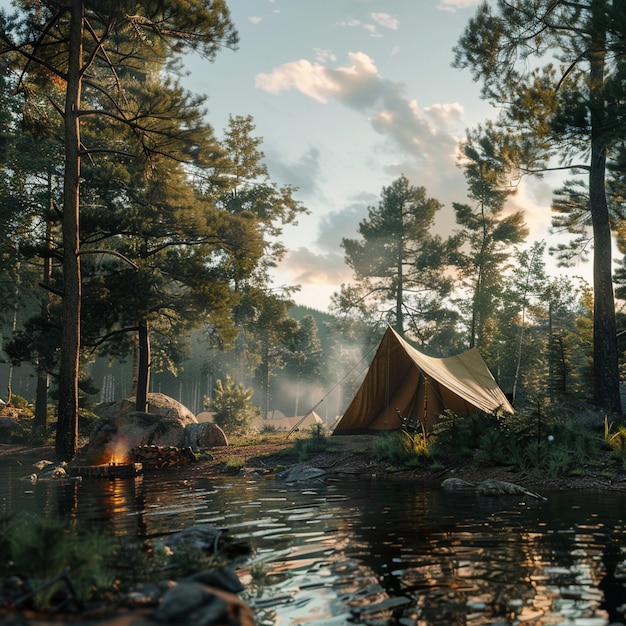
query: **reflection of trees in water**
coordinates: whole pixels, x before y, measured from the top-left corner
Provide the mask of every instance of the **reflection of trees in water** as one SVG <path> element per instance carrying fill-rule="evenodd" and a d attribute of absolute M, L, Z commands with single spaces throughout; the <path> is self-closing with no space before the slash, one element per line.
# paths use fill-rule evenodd
<path fill-rule="evenodd" d="M 408 598 L 411 603 L 399 609 L 406 616 L 419 613 L 418 626 L 507 624 L 516 621 L 540 626 L 592 617 L 623 621 L 623 613 L 616 608 L 626 603 L 626 591 L 614 571 L 626 558 L 626 499 L 621 495 L 557 494 L 540 506 L 526 506 L 514 498 L 480 498 L 473 494 L 453 494 L 388 481 L 291 487 L 274 481 L 214 480 L 177 472 L 154 476 L 146 474 L 143 481 L 96 479 L 62 485 L 54 482 L 31 485 L 21 482 L 5 490 L 5 501 L 16 502 L 21 496 L 20 508 L 65 515 L 73 519 L 100 522 L 113 534 L 153 539 L 186 527 L 207 523 L 231 528 L 231 534 L 257 548 L 267 559 L 262 564 L 275 591 L 292 587 L 291 578 L 303 580 L 303 595 L 315 595 L 311 579 L 326 591 L 318 594 L 320 606 L 336 592 L 337 602 L 355 608 L 374 605 L 384 597 Z"/>
<path fill-rule="evenodd" d="M 623 619 L 623 614 L 615 609 L 626 601 L 626 592 L 612 574 L 620 555 L 611 552 L 609 536 L 590 511 L 589 518 L 570 502 L 565 515 L 553 506 L 531 508 L 512 500 L 471 500 L 461 497 L 456 504 L 437 493 L 424 491 L 405 498 L 399 488 L 392 507 L 379 507 L 376 518 L 375 505 L 364 506 L 362 529 L 354 528 L 361 543 L 369 543 L 370 549 L 364 548 L 359 555 L 372 571 L 378 572 L 384 588 L 392 595 L 411 597 L 420 609 L 420 625 L 466 624 L 511 623 L 517 621 L 546 626 L 567 617 L 572 618 Z"/>
<path fill-rule="evenodd" d="M 599 589 L 603 592 L 603 598 L 600 606 L 607 611 L 610 622 L 620 622 L 624 620 L 624 610 L 619 608 L 626 605 L 626 588 L 624 585 L 624 563 L 626 547 L 623 546 L 623 529 L 616 530 L 617 537 L 608 536 L 606 548 L 603 553 L 604 575 L 598 585 Z M 620 577 L 615 577 L 617 572 Z"/>

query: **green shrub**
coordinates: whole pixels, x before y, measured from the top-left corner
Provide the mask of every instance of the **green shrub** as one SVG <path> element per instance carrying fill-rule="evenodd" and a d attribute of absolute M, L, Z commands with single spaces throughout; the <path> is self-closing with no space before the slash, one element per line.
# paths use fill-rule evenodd
<path fill-rule="evenodd" d="M 215 385 L 213 398 L 209 408 L 215 412 L 214 422 L 228 434 L 244 434 L 248 431 L 253 420 L 260 416 L 260 410 L 252 402 L 253 389 L 247 389 L 241 384 L 236 384 L 228 374 L 224 380 L 218 380 Z"/>
<path fill-rule="evenodd" d="M 11 568 L 15 574 L 43 582 L 50 581 L 67 571 L 79 601 L 86 602 L 98 591 L 108 590 L 113 585 L 114 575 L 109 566 L 109 560 L 111 553 L 111 542 L 103 534 L 92 532 L 79 532 L 65 521 L 25 515 L 14 519 L 3 528 L 6 534 L 4 538 L 10 554 Z M 59 579 L 56 583 L 46 586 L 34 596 L 33 602 L 38 609 L 49 606 L 55 594 L 66 585 L 65 581 Z"/>
<path fill-rule="evenodd" d="M 484 461 L 494 460 L 496 445 L 504 445 L 506 435 L 503 424 L 499 417 L 482 413 L 477 413 L 467 416 L 460 416 L 447 409 L 439 418 L 433 430 L 432 437 L 432 451 L 433 455 L 444 459 L 475 458 L 477 454 Z"/>
<path fill-rule="evenodd" d="M 626 468 L 626 426 L 620 425 L 616 427 L 605 418 L 604 431 L 604 440 L 612 451 L 615 458 L 621 462 Z"/>
<path fill-rule="evenodd" d="M 395 431 L 390 433 L 386 433 L 375 438 L 373 444 L 372 452 L 374 457 L 377 461 L 387 461 L 412 467 L 416 467 L 422 464 L 426 460 L 430 458 L 430 451 L 424 437 L 420 434 L 410 434 L 404 431 Z"/>
<path fill-rule="evenodd" d="M 322 427 L 315 426 L 311 428 L 309 436 L 301 437 L 294 441 L 293 453 L 301 463 L 316 454 L 333 450 L 334 448 L 329 438 L 325 433 Z"/>
<path fill-rule="evenodd" d="M 599 449 L 603 442 L 593 430 L 581 426 L 573 419 L 560 415 L 537 411 L 531 414 L 515 413 L 511 415 L 490 415 L 479 413 L 466 417 L 460 417 L 448 411 L 440 419 L 433 430 L 431 448 L 432 455 L 440 461 L 455 462 L 466 460 L 485 465 L 512 465 L 517 469 L 533 475 L 555 476 L 568 473 L 590 460 Z M 626 427 L 622 434 L 616 433 L 613 439 L 605 435 L 626 458 Z"/>

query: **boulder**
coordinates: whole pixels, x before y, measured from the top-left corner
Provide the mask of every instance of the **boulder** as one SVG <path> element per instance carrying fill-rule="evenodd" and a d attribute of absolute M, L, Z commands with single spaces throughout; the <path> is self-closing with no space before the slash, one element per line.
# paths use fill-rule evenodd
<path fill-rule="evenodd" d="M 213 447 L 227 446 L 228 442 L 227 438 L 223 430 L 216 424 L 209 422 L 196 423 L 188 424 L 185 429 L 186 445 L 190 447 L 195 451 Z"/>
<path fill-rule="evenodd" d="M 155 544 L 159 547 L 166 546 L 173 553 L 181 553 L 189 557 L 204 554 L 211 554 L 217 557 L 218 551 L 218 545 L 222 537 L 226 538 L 227 532 L 224 528 L 204 524 L 185 529 L 171 534 Z"/>
<path fill-rule="evenodd" d="M 234 594 L 206 586 L 196 582 L 183 581 L 167 590 L 162 599 L 161 603 L 155 612 L 154 616 L 157 622 L 179 626 L 214 626 L 224 624 L 239 624 L 243 626 L 253 626 L 255 622 L 251 609 L 240 599 Z"/>
<path fill-rule="evenodd" d="M 118 462 L 130 462 L 130 450 L 136 447 L 148 445 L 183 447 L 187 447 L 185 429 L 189 424 L 197 424 L 194 414 L 186 407 L 175 400 L 159 393 L 148 394 L 148 412 L 136 412 L 133 400 L 127 399 L 114 403 L 107 408 L 93 428 L 87 452 L 87 463 L 92 464 L 101 464 L 114 460 Z"/>

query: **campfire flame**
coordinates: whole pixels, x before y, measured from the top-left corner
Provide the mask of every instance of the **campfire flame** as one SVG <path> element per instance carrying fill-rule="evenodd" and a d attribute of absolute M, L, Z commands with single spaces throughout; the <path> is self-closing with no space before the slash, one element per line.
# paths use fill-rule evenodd
<path fill-rule="evenodd" d="M 129 462 L 129 455 L 127 447 L 124 442 L 120 441 L 116 441 L 111 445 L 110 449 L 110 453 L 109 464 L 114 465 L 120 464 L 124 464 Z"/>

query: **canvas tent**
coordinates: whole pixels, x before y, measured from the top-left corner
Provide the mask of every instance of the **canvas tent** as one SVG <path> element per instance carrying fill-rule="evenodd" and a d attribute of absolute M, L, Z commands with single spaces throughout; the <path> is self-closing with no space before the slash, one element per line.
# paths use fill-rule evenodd
<path fill-rule="evenodd" d="M 281 411 L 271 411 L 268 415 L 268 419 L 257 419 L 253 421 L 253 427 L 262 432 L 265 427 L 269 427 L 276 431 L 285 431 L 289 432 L 296 428 L 301 431 L 306 431 L 316 426 L 323 426 L 323 420 L 313 411 L 304 416 L 287 417 Z"/>
<path fill-rule="evenodd" d="M 444 358 L 435 358 L 424 355 L 405 341 L 393 329 L 388 328 L 379 346 L 361 386 L 336 427 L 333 434 L 342 435 L 373 433 L 402 428 L 402 418 L 428 432 L 438 416 L 448 409 L 459 415 L 469 415 L 479 410 L 490 413 L 497 411 L 513 412 L 513 408 L 496 382 L 476 348 L 455 356 Z"/>

